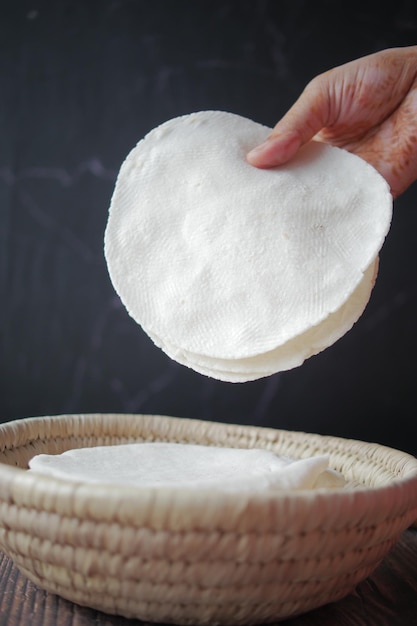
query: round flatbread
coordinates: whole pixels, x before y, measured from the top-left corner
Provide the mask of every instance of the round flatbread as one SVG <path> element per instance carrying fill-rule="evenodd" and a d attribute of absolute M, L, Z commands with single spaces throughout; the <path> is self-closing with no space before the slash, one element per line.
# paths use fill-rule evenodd
<path fill-rule="evenodd" d="M 93 483 L 114 484 L 150 488 L 212 489 L 233 492 L 260 491 L 344 486 L 345 482 L 340 474 L 328 469 L 329 460 L 327 456 L 319 456 L 298 460 L 281 457 L 268 450 L 258 449 L 241 449 L 167 442 L 152 442 L 93 447 L 69 450 L 59 455 L 40 454 L 32 458 L 29 463 L 30 470 L 56 478 Z"/>
<path fill-rule="evenodd" d="M 321 323 L 275 349 L 269 352 L 252 357 L 241 359 L 218 359 L 183 351 L 171 345 L 150 334 L 151 339 L 172 359 L 204 375 L 228 382 L 245 382 L 268 376 L 280 371 L 292 369 L 302 364 L 309 357 L 320 352 L 343 336 L 353 325 L 366 307 L 374 285 L 378 269 L 378 258 L 366 271 L 361 281 L 353 293 L 341 308 L 330 315 Z"/>
<path fill-rule="evenodd" d="M 226 112 L 204 111 L 168 121 L 149 133 L 131 152 L 121 168 L 113 194 L 105 236 L 105 252 L 111 280 L 128 311 L 158 345 L 177 360 L 215 377 L 226 367 L 222 380 L 236 380 L 235 371 L 240 370 L 238 380 L 248 380 L 298 365 L 306 358 L 331 344 L 349 329 L 365 308 L 373 283 L 369 277 L 391 222 L 392 200 L 387 183 L 369 164 L 346 151 L 312 141 L 287 165 L 269 170 L 256 169 L 246 162 L 246 153 L 269 136 L 270 129 L 245 118 Z M 321 324 L 326 326 L 319 347 L 311 338 L 321 333 Z M 345 304 L 350 313 L 348 325 L 342 310 Z M 252 368 L 252 359 L 260 360 L 260 367 Z M 369 290 L 364 298 L 364 280 Z M 354 296 L 358 288 L 363 297 Z M 276 351 L 285 358 L 275 358 Z"/>

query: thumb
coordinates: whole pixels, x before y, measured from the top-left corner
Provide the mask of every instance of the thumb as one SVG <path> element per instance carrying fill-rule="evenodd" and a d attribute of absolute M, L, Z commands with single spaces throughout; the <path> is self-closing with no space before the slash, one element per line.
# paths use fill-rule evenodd
<path fill-rule="evenodd" d="M 266 141 L 252 150 L 247 155 L 247 160 L 250 164 L 260 168 L 268 168 L 280 165 L 291 159 L 297 152 L 299 148 L 310 140 L 323 128 L 327 125 L 329 114 L 329 100 L 323 87 L 322 81 L 313 80 L 305 89 L 296 102 L 276 125 Z"/>

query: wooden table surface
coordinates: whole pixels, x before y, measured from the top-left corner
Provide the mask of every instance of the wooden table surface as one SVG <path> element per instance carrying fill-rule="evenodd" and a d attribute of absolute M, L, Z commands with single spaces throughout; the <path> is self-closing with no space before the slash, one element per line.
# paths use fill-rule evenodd
<path fill-rule="evenodd" d="M 417 530 L 411 529 L 403 533 L 399 542 L 370 577 L 358 586 L 355 592 L 339 602 L 325 606 L 309 613 L 280 623 L 283 626 L 417 626 Z M 4 554 L 0 553 L 0 626 L 138 626 L 144 622 L 104 614 L 97 611 L 76 605 L 39 589 L 24 577 Z"/>

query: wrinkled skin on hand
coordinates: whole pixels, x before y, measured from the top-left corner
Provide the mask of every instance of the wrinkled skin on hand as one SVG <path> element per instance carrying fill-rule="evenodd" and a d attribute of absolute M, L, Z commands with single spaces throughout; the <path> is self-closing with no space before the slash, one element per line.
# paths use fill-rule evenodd
<path fill-rule="evenodd" d="M 314 78 L 288 112 L 277 124 L 266 142 L 248 154 L 248 162 L 257 167 L 266 168 L 280 165 L 293 157 L 301 145 L 313 138 L 345 149 L 361 157 L 375 167 L 387 181 L 394 197 L 400 196 L 417 178 L 417 46 L 389 49 L 359 59 L 333 69 Z"/>

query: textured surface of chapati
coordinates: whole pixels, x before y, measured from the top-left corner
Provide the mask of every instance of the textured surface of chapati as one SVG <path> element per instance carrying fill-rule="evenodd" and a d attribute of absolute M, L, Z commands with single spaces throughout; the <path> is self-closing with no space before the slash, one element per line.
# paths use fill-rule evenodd
<path fill-rule="evenodd" d="M 126 485 L 157 488 L 205 489 L 234 492 L 256 492 L 286 489 L 311 489 L 321 487 L 340 487 L 346 484 L 341 474 L 328 469 L 329 459 L 324 455 L 297 460 L 279 456 L 270 451 L 261 449 L 243 449 L 161 442 L 151 443 L 141 443 L 73 449 L 58 455 L 41 454 L 32 458 L 29 464 L 32 471 L 60 478 L 85 482 Z"/>
<path fill-rule="evenodd" d="M 311 141 L 290 164 L 270 170 L 258 170 L 247 163 L 245 154 L 268 136 L 271 129 L 234 114 L 216 111 L 204 111 L 170 120 L 152 131 L 132 150 L 121 168 L 113 195 L 105 238 L 105 252 L 112 283 L 130 314 L 168 355 L 200 372 L 223 380 L 238 381 L 250 380 L 299 365 L 305 359 L 330 345 L 348 330 L 363 312 L 374 284 L 378 253 L 390 226 L 392 201 L 387 182 L 369 165 L 349 152 Z"/>
<path fill-rule="evenodd" d="M 321 323 L 273 350 L 253 357 L 238 359 L 220 359 L 192 353 L 180 349 L 163 341 L 149 333 L 155 344 L 173 359 L 205 375 L 229 382 L 243 382 L 268 376 L 276 372 L 290 369 L 300 365 L 309 357 L 318 353 L 336 341 L 352 327 L 367 304 L 375 281 L 378 269 L 378 258 L 366 271 L 361 281 L 353 293 L 340 309 L 331 314 Z"/>

